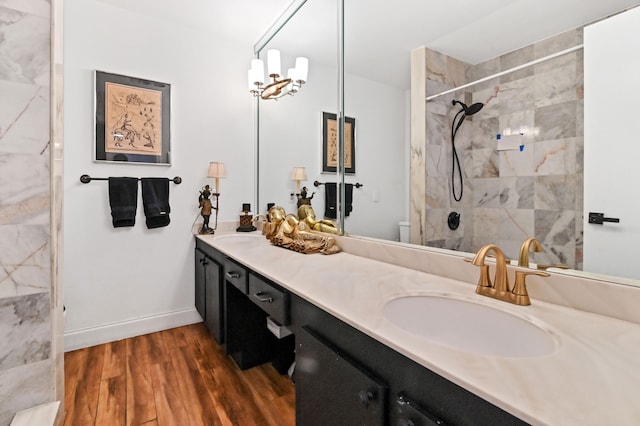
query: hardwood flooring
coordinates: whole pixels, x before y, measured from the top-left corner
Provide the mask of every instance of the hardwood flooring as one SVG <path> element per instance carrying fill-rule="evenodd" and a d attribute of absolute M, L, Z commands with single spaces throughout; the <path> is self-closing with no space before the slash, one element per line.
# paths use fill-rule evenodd
<path fill-rule="evenodd" d="M 282 376 L 269 364 L 241 371 L 209 334 L 204 324 L 200 323 L 65 353 L 65 414 L 64 425 L 139 425 L 152 426 L 175 425 L 179 426 L 216 425 L 267 425 L 282 426 L 295 424 L 295 389 L 287 375 Z"/>

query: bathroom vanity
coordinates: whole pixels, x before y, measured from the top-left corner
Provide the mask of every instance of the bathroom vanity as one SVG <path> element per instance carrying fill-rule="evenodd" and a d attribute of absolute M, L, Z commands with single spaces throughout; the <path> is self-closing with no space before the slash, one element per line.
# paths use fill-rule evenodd
<path fill-rule="evenodd" d="M 196 237 L 196 304 L 212 334 L 242 369 L 270 361 L 283 374 L 295 357 L 296 418 L 299 425 L 346 423 L 421 425 L 444 424 L 639 424 L 640 410 L 634 400 L 640 381 L 640 325 L 536 299 L 540 286 L 563 285 L 562 277 L 530 282 L 533 305 L 525 307 L 512 305 L 474 294 L 475 279 L 460 280 L 460 275 L 477 277 L 477 268 L 462 262 L 461 258 L 437 253 L 341 238 L 342 253 L 331 255 L 306 255 L 273 246 L 259 233 L 200 236 Z M 435 317 L 419 325 L 419 314 L 404 325 L 393 307 L 396 302 L 419 300 L 455 302 L 455 309 L 443 309 L 445 336 L 421 333 L 439 320 Z M 470 311 L 478 307 L 505 316 L 503 320 L 485 317 L 506 325 L 507 338 L 486 347 L 482 327 L 497 335 L 489 323 L 473 328 L 485 319 L 466 312 L 467 304 Z M 432 265 L 433 274 L 393 264 L 394 257 Z M 545 335 L 542 347 L 517 327 L 522 321 Z M 201 254 L 216 265 L 203 281 Z M 402 304 L 399 311 L 411 311 L 411 306 Z M 519 341 L 515 333 L 524 333 L 525 340 Z M 463 339 L 446 340 L 453 334 Z"/>

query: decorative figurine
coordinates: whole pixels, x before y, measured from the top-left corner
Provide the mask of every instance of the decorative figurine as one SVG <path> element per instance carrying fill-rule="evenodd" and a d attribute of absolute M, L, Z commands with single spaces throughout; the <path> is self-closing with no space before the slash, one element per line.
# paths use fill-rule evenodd
<path fill-rule="evenodd" d="M 262 230 L 263 235 L 275 245 L 306 254 L 316 253 L 329 254 L 337 253 L 341 251 L 334 237 L 309 229 L 309 225 L 292 214 L 286 214 L 284 208 L 277 206 L 273 206 L 269 210 L 267 215 L 259 215 L 253 220 L 264 219 Z"/>
<path fill-rule="evenodd" d="M 213 234 L 214 230 L 209 227 L 209 222 L 210 216 L 212 212 L 212 204 L 210 199 L 211 193 L 209 185 L 205 185 L 199 196 L 199 206 L 201 209 L 201 214 L 203 218 L 203 225 L 199 231 L 199 234 Z"/>
<path fill-rule="evenodd" d="M 315 192 L 311 194 L 311 197 L 307 198 L 307 194 L 308 194 L 306 186 L 301 188 L 300 194 L 298 194 L 297 207 L 299 208 L 303 205 L 310 205 Z"/>
<path fill-rule="evenodd" d="M 301 205 L 298 210 L 298 217 L 300 222 L 304 222 L 311 230 L 329 233 L 336 234 L 338 233 L 338 229 L 337 224 L 333 221 L 326 219 L 317 220 L 313 209 L 311 205 Z"/>

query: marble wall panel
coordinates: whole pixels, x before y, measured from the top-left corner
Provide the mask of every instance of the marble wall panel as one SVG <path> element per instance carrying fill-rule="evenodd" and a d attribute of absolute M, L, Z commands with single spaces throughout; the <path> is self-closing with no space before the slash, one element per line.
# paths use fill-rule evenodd
<path fill-rule="evenodd" d="M 577 125 L 578 117 L 576 116 L 577 108 L 577 101 L 571 101 L 552 105 L 535 109 L 535 128 L 537 129 L 536 140 L 549 140 L 574 137 L 577 135 Z"/>
<path fill-rule="evenodd" d="M 0 425 L 9 424 L 15 412 L 40 404 L 55 400 L 54 388 L 56 379 L 52 350 L 51 288 L 50 161 L 50 122 L 51 2 L 47 0 L 0 0 L 0 109 L 0 343 Z"/>
<path fill-rule="evenodd" d="M 0 299 L 0 340 L 4 342 L 0 349 L 0 371 L 48 359 L 50 355 L 51 342 L 50 331 L 50 299 L 48 293 L 40 293 L 27 296 Z"/>
<path fill-rule="evenodd" d="M 0 80 L 0 91 L 3 95 L 0 99 L 0 153 L 32 154 L 37 155 L 48 153 L 49 137 L 48 118 L 50 101 L 49 87 L 4 80 Z"/>
<path fill-rule="evenodd" d="M 54 400 L 53 396 L 52 371 L 53 367 L 51 358 L 46 360 L 37 362 L 22 366 L 0 371 L 0 425 L 9 425 L 16 412 L 50 401 Z"/>
<path fill-rule="evenodd" d="M 510 209 L 534 209 L 534 186 L 535 178 L 532 176 L 517 177 L 500 177 L 500 207 Z"/>
<path fill-rule="evenodd" d="M 0 80 L 4 80 L 48 86 L 50 75 L 50 29 L 49 18 L 26 13 L 0 6 Z"/>

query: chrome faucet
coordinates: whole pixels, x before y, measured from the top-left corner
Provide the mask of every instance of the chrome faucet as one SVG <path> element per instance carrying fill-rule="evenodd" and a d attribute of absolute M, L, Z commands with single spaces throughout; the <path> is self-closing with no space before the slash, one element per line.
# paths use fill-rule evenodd
<path fill-rule="evenodd" d="M 536 252 L 543 252 L 543 248 L 540 242 L 534 237 L 530 237 L 524 241 L 520 249 L 518 261 L 518 265 L 524 267 L 529 267 L 529 253 L 531 248 Z"/>
<path fill-rule="evenodd" d="M 530 305 L 530 299 L 527 292 L 525 280 L 527 275 L 536 275 L 545 277 L 550 275 L 549 273 L 532 270 L 516 270 L 516 275 L 514 287 L 510 290 L 508 275 L 507 262 L 503 252 L 497 245 L 490 244 L 483 247 L 479 250 L 471 261 L 472 264 L 481 268 L 480 276 L 476 288 L 476 293 L 500 300 L 519 305 Z M 485 259 L 491 251 L 494 252 L 496 260 L 496 270 L 494 278 L 494 284 L 490 281 L 489 266 L 485 264 Z"/>

